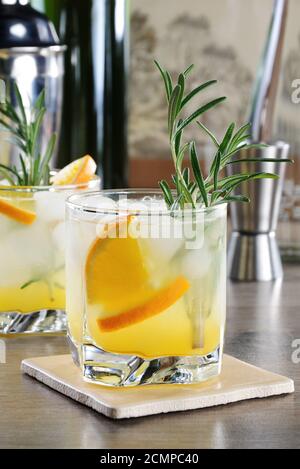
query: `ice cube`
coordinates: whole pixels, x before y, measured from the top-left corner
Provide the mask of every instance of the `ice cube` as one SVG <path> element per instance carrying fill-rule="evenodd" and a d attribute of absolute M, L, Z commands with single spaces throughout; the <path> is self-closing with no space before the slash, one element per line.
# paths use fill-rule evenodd
<path fill-rule="evenodd" d="M 4 215 L 1 215 L 0 213 L 0 240 L 9 235 L 13 230 L 19 226 L 19 225 L 20 224 L 15 221 Z"/>
<path fill-rule="evenodd" d="M 122 212 L 127 213 L 129 212 L 134 213 L 142 213 L 146 211 L 147 211 L 147 205 L 140 201 L 127 199 L 120 199 L 117 204 L 118 209 L 122 214 Z"/>
<path fill-rule="evenodd" d="M 91 200 L 88 196 L 85 203 L 83 198 L 83 205 L 90 206 L 100 211 L 106 212 L 107 211 L 109 212 L 117 209 L 117 203 L 113 200 L 111 198 L 100 195 L 98 196 L 93 196 Z"/>
<path fill-rule="evenodd" d="M 34 198 L 36 202 L 36 210 L 37 218 L 44 221 L 49 222 L 56 222 L 64 220 L 65 216 L 65 202 L 68 194 L 64 192 L 54 192 L 47 191 L 43 192 L 39 192 L 35 193 Z"/>
<path fill-rule="evenodd" d="M 62 223 L 58 223 L 52 231 L 52 235 L 55 248 L 59 251 L 59 253 L 64 255 L 65 251 L 66 241 L 66 227 L 65 222 L 60 222 Z"/>
<path fill-rule="evenodd" d="M 81 221 L 97 223 L 97 221 L 102 219 L 106 215 L 117 211 L 117 203 L 110 198 L 99 195 L 92 195 L 82 199 L 78 202 L 82 208 L 82 210 L 75 211 L 75 210 L 72 211 L 71 218 Z M 76 204 L 76 197 L 73 201 L 74 204 Z"/>
<path fill-rule="evenodd" d="M 97 224 L 92 222 L 88 223 L 87 222 L 83 223 L 77 220 L 71 220 L 67 222 L 66 231 L 66 236 L 67 240 L 66 247 L 68 262 L 73 259 L 75 263 L 79 262 L 81 258 L 85 257 L 92 244 L 97 238 Z"/>
<path fill-rule="evenodd" d="M 136 231 L 136 236 L 139 240 L 142 251 L 146 254 L 147 257 L 151 257 L 156 262 L 168 263 L 182 247 L 184 243 L 184 241 L 181 222 L 168 215 L 163 215 L 155 214 L 148 217 L 144 215 L 139 216 L 134 220 L 132 221 L 133 227 L 135 223 L 139 225 Z"/>
<path fill-rule="evenodd" d="M 226 219 L 223 217 L 219 217 L 212 220 L 211 220 L 206 223 L 205 234 L 205 242 L 211 247 L 215 249 L 218 248 L 225 239 L 226 229 Z"/>
<path fill-rule="evenodd" d="M 208 272 L 210 268 L 212 260 L 212 255 L 209 249 L 204 245 L 202 249 L 196 249 L 186 250 L 186 251 L 182 259 L 181 266 L 183 275 L 187 276 L 187 278 L 194 279 L 200 278 L 205 276 Z"/>
<path fill-rule="evenodd" d="M 17 286 L 21 286 L 34 278 L 39 278 L 46 275 L 53 267 L 54 258 L 53 253 L 53 247 L 51 237 L 49 231 L 45 225 L 41 223 L 36 222 L 31 226 L 26 226 L 16 229 L 3 239 L 1 240 L 0 247 L 1 270 L 0 277 L 0 287 Z"/>
<path fill-rule="evenodd" d="M 168 208 L 164 200 L 160 198 L 158 199 L 154 197 L 146 196 L 142 199 L 143 204 L 145 204 L 148 209 L 153 212 L 155 211 L 155 212 L 159 211 L 160 212 L 164 212 L 168 211 Z"/>
<path fill-rule="evenodd" d="M 149 197 L 146 197 L 140 200 L 136 199 L 131 199 L 124 197 L 119 200 L 117 204 L 120 211 L 121 210 L 128 211 L 138 213 L 144 213 L 165 212 L 167 209 L 166 205 L 164 201 Z"/>
<path fill-rule="evenodd" d="M 173 258 L 182 246 L 182 240 L 172 239 L 154 239 L 148 238 L 150 239 L 145 239 L 139 240 L 141 247 L 142 251 L 147 254 L 154 260 L 158 262 L 167 263 Z"/>

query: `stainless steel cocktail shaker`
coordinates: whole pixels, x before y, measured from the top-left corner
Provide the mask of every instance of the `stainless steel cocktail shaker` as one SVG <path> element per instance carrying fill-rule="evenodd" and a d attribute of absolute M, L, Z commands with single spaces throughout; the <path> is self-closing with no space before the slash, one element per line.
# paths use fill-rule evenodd
<path fill-rule="evenodd" d="M 33 9 L 26 0 L 0 0 L 0 79 L 5 81 L 7 93 L 11 93 L 11 99 L 14 99 L 12 83 L 17 82 L 24 102 L 28 106 L 33 102 L 44 88 L 46 92 L 46 103 L 47 111 L 42 132 L 41 144 L 43 149 L 52 133 L 60 131 L 63 86 L 64 64 L 63 58 L 65 47 L 60 45 L 55 29 L 45 16 Z M 1 137 L 0 161 L 6 164 L 13 163 L 16 158 L 14 145 L 9 142 L 9 138 L 5 138 L 3 131 Z"/>

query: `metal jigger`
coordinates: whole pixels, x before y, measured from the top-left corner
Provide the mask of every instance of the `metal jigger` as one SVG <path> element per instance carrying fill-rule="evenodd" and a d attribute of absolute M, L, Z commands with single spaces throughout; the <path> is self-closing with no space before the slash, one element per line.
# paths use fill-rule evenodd
<path fill-rule="evenodd" d="M 280 175 L 279 180 L 268 179 L 254 180 L 242 185 L 240 193 L 248 194 L 252 203 L 235 203 L 231 205 L 232 235 L 230 240 L 228 254 L 229 275 L 232 280 L 255 281 L 268 281 L 282 278 L 282 264 L 275 234 L 278 218 L 286 164 L 279 162 L 280 160 L 288 157 L 289 145 L 283 142 L 278 142 L 265 148 L 248 150 L 247 153 L 240 151 L 239 158 L 277 158 L 278 162 L 246 163 L 242 162 L 234 165 L 234 172 L 238 173 L 249 172 L 271 172 Z"/>
<path fill-rule="evenodd" d="M 279 211 L 286 164 L 280 163 L 280 159 L 288 158 L 289 144 L 282 142 L 277 142 L 267 147 L 259 149 L 242 150 L 237 154 L 238 159 L 250 158 L 272 158 L 278 160 L 274 162 L 243 162 L 227 166 L 229 174 L 264 172 L 276 173 L 280 176 L 279 180 L 267 179 L 254 180 L 241 185 L 240 190 L 235 192 L 250 195 L 251 204 L 232 204 L 231 211 L 233 232 L 230 240 L 228 257 L 229 265 L 229 275 L 231 279 L 243 281 L 269 281 L 281 278 L 283 274 L 281 261 L 275 235 Z M 288 6 L 288 0 L 274 0 L 273 13 L 262 61 L 255 86 L 250 117 L 252 142 L 269 142 L 272 134 L 272 127 L 276 95 L 278 87 L 280 68 Z"/>

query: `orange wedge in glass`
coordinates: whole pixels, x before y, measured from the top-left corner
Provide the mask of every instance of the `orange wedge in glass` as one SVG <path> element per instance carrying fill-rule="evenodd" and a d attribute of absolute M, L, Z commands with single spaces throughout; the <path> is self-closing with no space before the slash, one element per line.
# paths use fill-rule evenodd
<path fill-rule="evenodd" d="M 109 315 L 117 313 L 125 308 L 132 308 L 151 295 L 148 272 L 137 240 L 129 237 L 124 230 L 130 224 L 130 217 L 127 217 L 113 223 L 109 223 L 104 230 L 102 225 L 101 236 L 95 240 L 89 250 L 86 262 L 85 271 L 86 280 L 87 300 L 90 305 L 97 305 Z"/>
<path fill-rule="evenodd" d="M 122 329 L 145 320 L 151 317 L 159 314 L 163 312 L 178 301 L 186 292 L 190 286 L 185 277 L 180 276 L 173 281 L 170 285 L 157 291 L 153 297 L 148 300 L 143 304 L 132 309 L 111 317 L 97 320 L 99 328 L 104 332 L 110 332 Z"/>
<path fill-rule="evenodd" d="M 10 218 L 11 219 L 23 224 L 30 225 L 36 220 L 36 214 L 30 210 L 22 209 L 8 202 L 1 199 L 0 200 L 0 214 L 4 215 Z"/>
<path fill-rule="evenodd" d="M 115 331 L 145 320 L 164 311 L 180 299 L 189 288 L 189 284 L 183 276 L 178 277 L 167 286 L 160 289 L 154 288 L 150 281 L 148 270 L 137 239 L 128 236 L 120 237 L 108 237 L 113 227 L 108 227 L 105 231 L 107 237 L 98 239 L 92 244 L 87 257 L 85 268 L 87 299 L 89 305 L 99 307 L 100 316 L 96 323 L 103 332 Z M 131 216 L 118 222 L 116 232 L 122 232 L 124 227 L 130 224 Z M 101 317 L 103 311 L 105 316 Z"/>
<path fill-rule="evenodd" d="M 58 172 L 52 179 L 52 185 L 67 185 L 78 184 L 88 182 L 92 179 L 96 172 L 97 166 L 94 160 L 89 154 L 83 157 L 74 161 Z"/>

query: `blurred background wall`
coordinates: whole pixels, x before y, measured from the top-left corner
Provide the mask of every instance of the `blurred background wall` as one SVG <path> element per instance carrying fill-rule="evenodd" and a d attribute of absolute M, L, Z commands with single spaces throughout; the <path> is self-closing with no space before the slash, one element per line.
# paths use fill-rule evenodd
<path fill-rule="evenodd" d="M 130 80 L 129 125 L 130 182 L 132 186 L 154 186 L 159 177 L 167 177 L 171 168 L 166 131 L 166 107 L 161 79 L 152 61 L 155 57 L 176 76 L 189 64 L 194 63 L 196 67 L 191 79 L 191 87 L 208 79 L 219 79 L 219 84 L 210 90 L 205 97 L 226 95 L 229 99 L 222 107 L 212 111 L 206 116 L 204 122 L 219 134 L 223 132 L 225 127 L 234 119 L 239 125 L 247 119 L 253 84 L 265 43 L 272 12 L 273 0 L 172 0 L 131 0 L 131 76 Z M 283 138 L 291 142 L 293 157 L 297 157 L 300 152 L 300 141 L 298 129 L 300 125 L 298 107 L 291 102 L 292 81 L 300 75 L 300 0 L 290 0 L 284 53 L 281 84 L 277 100 L 274 138 Z M 202 149 L 200 153 L 203 160 L 209 158 L 210 153 L 202 134 L 196 129 L 194 137 Z M 297 164 L 297 170 L 300 178 L 300 171 Z"/>
<path fill-rule="evenodd" d="M 201 99 L 225 95 L 229 98 L 226 103 L 204 116 L 204 122 L 220 135 L 233 119 L 240 125 L 247 120 L 253 85 L 265 44 L 272 13 L 273 0 L 129 0 L 130 16 L 130 68 L 129 91 L 129 184 L 133 187 L 156 187 L 159 179 L 164 178 L 169 179 L 172 169 L 172 164 L 169 153 L 166 129 L 166 106 L 163 87 L 160 76 L 153 63 L 155 57 L 175 76 L 191 63 L 195 63 L 195 70 L 190 81 L 190 87 L 209 79 L 218 79 L 218 86 L 209 89 Z M 291 97 L 293 80 L 300 78 L 300 0 L 290 0 L 279 91 L 276 106 L 276 117 L 274 121 L 274 139 L 283 139 L 291 143 L 291 155 L 296 161 L 295 165 L 288 168 L 284 196 L 282 217 L 300 219 L 300 142 L 299 131 L 300 123 L 298 106 L 292 103 Z M 60 20 L 55 8 L 62 0 L 31 0 L 32 5 L 47 12 L 58 27 Z M 201 161 L 204 167 L 211 154 L 207 141 L 197 128 L 188 137 L 194 137 L 198 144 Z"/>

